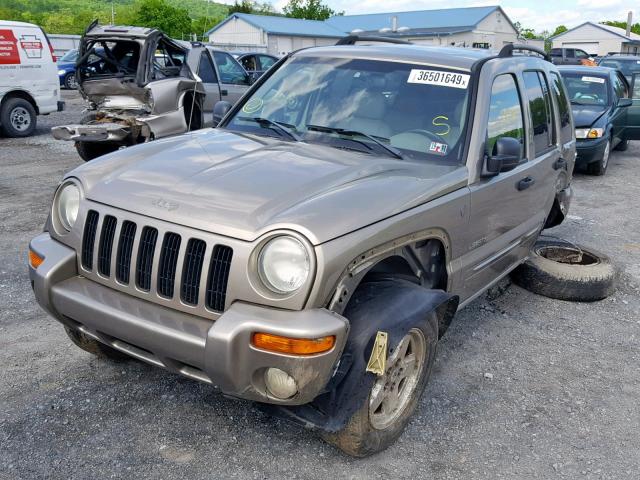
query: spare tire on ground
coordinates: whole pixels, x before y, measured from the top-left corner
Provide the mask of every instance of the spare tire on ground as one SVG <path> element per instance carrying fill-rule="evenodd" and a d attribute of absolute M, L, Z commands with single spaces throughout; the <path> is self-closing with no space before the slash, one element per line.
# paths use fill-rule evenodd
<path fill-rule="evenodd" d="M 532 249 L 528 260 L 512 272 L 513 281 L 520 286 L 534 293 L 561 300 L 588 302 L 604 299 L 615 291 L 618 274 L 617 268 L 607 256 L 591 248 L 577 245 L 567 241 L 550 237 L 540 237 Z"/>

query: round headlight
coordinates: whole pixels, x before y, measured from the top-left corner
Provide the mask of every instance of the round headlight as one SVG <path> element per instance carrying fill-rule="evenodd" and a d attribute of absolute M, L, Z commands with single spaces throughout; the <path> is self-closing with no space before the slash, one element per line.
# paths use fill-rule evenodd
<path fill-rule="evenodd" d="M 303 243 L 294 237 L 286 236 L 279 236 L 269 241 L 261 250 L 258 262 L 259 276 L 266 287 L 277 293 L 290 293 L 299 289 L 307 280 L 310 270 L 310 262 L 309 253 Z"/>
<path fill-rule="evenodd" d="M 68 183 L 62 187 L 57 197 L 56 211 L 59 220 L 63 227 L 68 231 L 70 231 L 75 223 L 78 214 L 81 194 L 79 188 L 72 183 Z"/>

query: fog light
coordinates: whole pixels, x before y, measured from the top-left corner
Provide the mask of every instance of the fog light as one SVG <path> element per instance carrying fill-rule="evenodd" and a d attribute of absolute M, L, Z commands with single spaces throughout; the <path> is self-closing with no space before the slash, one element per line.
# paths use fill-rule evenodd
<path fill-rule="evenodd" d="M 280 399 L 288 399 L 297 393 L 297 386 L 295 380 L 287 373 L 277 368 L 268 368 L 265 372 L 264 379 L 268 392 L 272 395 Z"/>

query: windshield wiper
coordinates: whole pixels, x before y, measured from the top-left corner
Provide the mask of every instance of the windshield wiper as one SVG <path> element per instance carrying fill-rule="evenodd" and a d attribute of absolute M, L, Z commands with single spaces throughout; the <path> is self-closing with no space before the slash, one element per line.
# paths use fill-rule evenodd
<path fill-rule="evenodd" d="M 287 136 L 295 141 L 301 141 L 301 138 L 293 131 L 297 129 L 295 126 L 287 123 L 271 120 L 266 118 L 258 117 L 238 117 L 239 120 L 246 121 L 252 121 L 256 123 L 265 128 L 269 128 Z"/>
<path fill-rule="evenodd" d="M 323 126 L 310 124 L 306 125 L 307 130 L 331 133 L 336 133 L 340 135 L 344 135 L 349 137 L 360 136 L 366 138 L 380 147 L 393 157 L 399 159 L 403 159 L 401 153 L 393 147 L 384 143 L 375 137 L 366 133 L 344 128 Z"/>

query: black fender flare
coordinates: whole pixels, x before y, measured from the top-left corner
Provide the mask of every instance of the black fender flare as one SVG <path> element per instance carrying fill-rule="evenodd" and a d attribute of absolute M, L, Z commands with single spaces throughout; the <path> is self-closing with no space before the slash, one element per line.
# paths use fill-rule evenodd
<path fill-rule="evenodd" d="M 373 373 L 366 372 L 366 368 L 377 332 L 382 331 L 388 332 L 388 345 L 396 345 L 411 328 L 429 319 L 429 313 L 433 312 L 437 315 L 440 338 L 450 323 L 458 307 L 459 297 L 440 290 L 430 290 L 409 281 L 391 278 L 366 283 L 360 286 L 349 303 L 344 314 L 350 323 L 350 332 L 343 352 L 334 374 L 322 393 L 311 403 L 298 406 L 261 405 L 267 412 L 303 425 L 310 428 L 327 432 L 335 432 L 344 428 L 351 417 L 362 405 L 366 399 L 376 377 Z"/>

